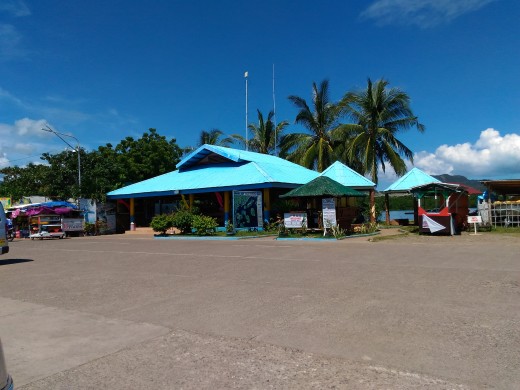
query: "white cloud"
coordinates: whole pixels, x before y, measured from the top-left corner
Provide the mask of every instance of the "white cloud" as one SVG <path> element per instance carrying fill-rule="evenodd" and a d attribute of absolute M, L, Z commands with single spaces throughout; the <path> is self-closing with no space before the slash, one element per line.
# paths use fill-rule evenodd
<path fill-rule="evenodd" d="M 507 134 L 503 136 L 496 129 L 488 128 L 480 133 L 480 137 L 476 142 L 451 145 L 444 144 L 440 146 L 432 153 L 421 151 L 414 156 L 415 165 L 429 174 L 458 174 L 467 176 L 471 178 L 485 178 L 516 177 L 520 176 L 520 135 L 515 133 Z"/>
<path fill-rule="evenodd" d="M 20 47 L 22 36 L 13 25 L 0 23 L 0 58 L 4 60 L 11 59 L 15 57 L 23 56 L 23 51 Z"/>
<path fill-rule="evenodd" d="M 18 17 L 28 16 L 31 15 L 31 11 L 24 1 L 20 0 L 3 0 L 0 4 L 0 12 L 5 12 L 13 16 Z"/>
<path fill-rule="evenodd" d="M 16 121 L 12 127 L 13 132 L 14 132 L 20 136 L 34 136 L 42 138 L 45 137 L 49 137 L 49 134 L 41 130 L 48 125 L 48 123 L 45 119 L 33 120 L 28 118 L 24 118 Z"/>
<path fill-rule="evenodd" d="M 381 25 L 398 24 L 412 24 L 424 28 L 431 27 L 443 23 L 449 22 L 462 15 L 469 12 L 475 11 L 496 0 L 377 0 L 361 13 L 361 18 L 372 19 Z"/>

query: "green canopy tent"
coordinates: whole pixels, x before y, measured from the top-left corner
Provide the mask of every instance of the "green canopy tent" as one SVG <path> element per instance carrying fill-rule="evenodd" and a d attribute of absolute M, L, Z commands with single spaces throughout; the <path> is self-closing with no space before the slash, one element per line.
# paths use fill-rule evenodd
<path fill-rule="evenodd" d="M 352 188 L 346 186 L 326 176 L 320 176 L 306 184 L 292 190 L 285 194 L 280 196 L 282 198 L 317 198 L 321 199 L 328 198 L 355 197 L 362 197 L 366 196 L 365 194 Z M 336 212 L 334 212 L 334 219 L 337 219 L 339 224 L 346 228 L 350 228 L 353 215 L 342 215 L 336 216 Z M 321 210 L 313 219 L 319 229 L 321 226 L 321 215 L 325 218 L 325 210 Z M 310 213 L 308 209 L 306 213 Z"/>
<path fill-rule="evenodd" d="M 367 195 L 354 189 L 343 185 L 328 177 L 324 176 L 320 176 L 306 184 L 292 190 L 285 194 L 280 196 L 282 198 L 314 197 L 362 197 Z"/>

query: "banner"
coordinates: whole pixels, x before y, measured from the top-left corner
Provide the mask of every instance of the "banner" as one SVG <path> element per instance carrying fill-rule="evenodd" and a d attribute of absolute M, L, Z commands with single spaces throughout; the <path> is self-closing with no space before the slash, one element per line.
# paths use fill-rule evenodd
<path fill-rule="evenodd" d="M 303 221 L 306 220 L 306 213 L 284 213 L 284 226 L 287 228 L 302 228 Z"/>
<path fill-rule="evenodd" d="M 446 227 L 436 222 L 432 219 L 425 215 L 423 215 L 422 224 L 422 228 L 425 229 L 429 229 L 431 233 L 434 233 L 444 229 Z"/>
<path fill-rule="evenodd" d="M 324 198 L 322 199 L 323 221 L 323 226 L 325 229 L 331 227 L 336 226 L 336 216 L 335 199 L 333 198 Z"/>

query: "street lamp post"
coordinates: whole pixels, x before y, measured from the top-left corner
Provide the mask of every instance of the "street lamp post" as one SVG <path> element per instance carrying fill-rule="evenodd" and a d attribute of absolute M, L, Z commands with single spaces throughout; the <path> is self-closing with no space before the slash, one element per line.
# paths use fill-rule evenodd
<path fill-rule="evenodd" d="M 79 200 L 81 193 L 81 168 L 80 151 L 80 147 L 79 140 L 75 137 L 71 135 L 63 133 L 58 132 L 52 129 L 49 126 L 45 126 L 47 127 L 41 129 L 41 130 L 55 134 L 58 137 L 73 150 L 77 153 L 78 157 L 78 187 L 79 191 L 78 198 Z M 75 140 L 77 144 L 77 147 L 75 148 L 68 142 L 63 138 L 63 136 L 71 138 Z"/>

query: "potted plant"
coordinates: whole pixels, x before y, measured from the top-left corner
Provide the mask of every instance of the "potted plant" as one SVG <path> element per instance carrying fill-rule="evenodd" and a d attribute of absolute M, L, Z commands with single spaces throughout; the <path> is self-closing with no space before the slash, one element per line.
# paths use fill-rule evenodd
<path fill-rule="evenodd" d="M 226 223 L 225 230 L 226 228 L 226 234 L 229 235 L 235 235 L 235 229 L 233 224 L 229 219 Z"/>

